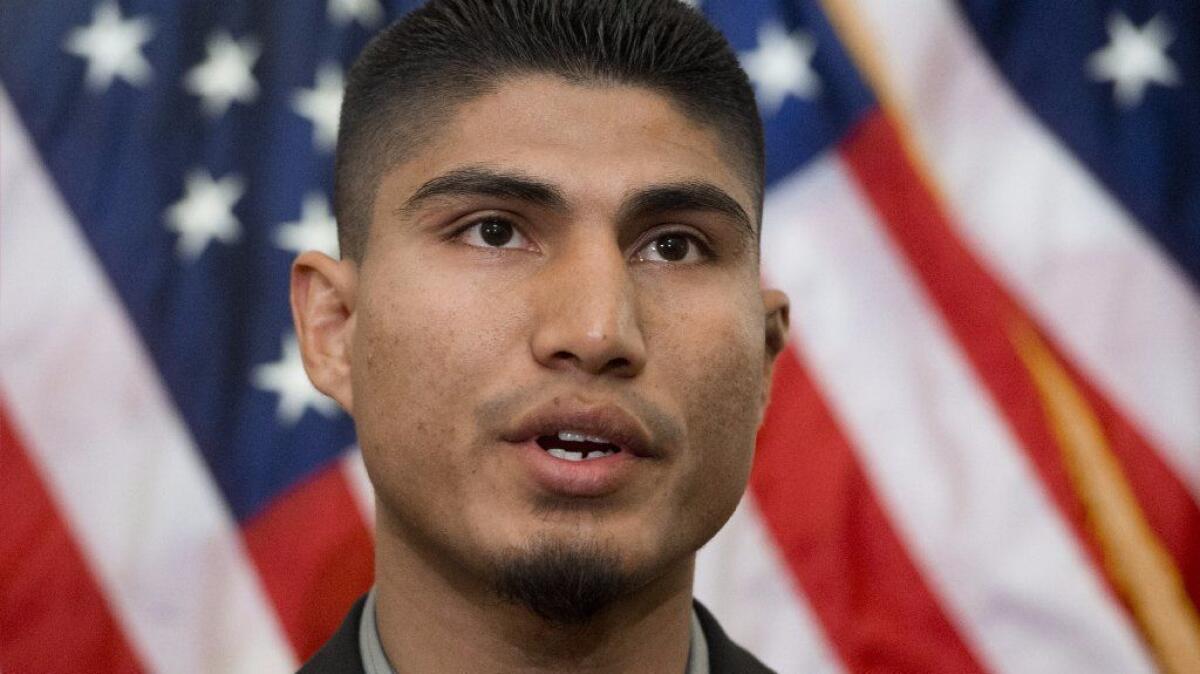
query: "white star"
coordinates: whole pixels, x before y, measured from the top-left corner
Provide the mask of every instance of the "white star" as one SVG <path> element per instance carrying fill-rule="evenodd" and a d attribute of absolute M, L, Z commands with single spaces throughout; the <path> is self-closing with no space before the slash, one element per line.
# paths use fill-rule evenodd
<path fill-rule="evenodd" d="M 316 390 L 312 385 L 305 372 L 298 342 L 294 335 L 288 335 L 283 341 L 283 353 L 279 361 L 257 366 L 252 375 L 253 385 L 262 390 L 274 393 L 279 396 L 277 415 L 280 421 L 290 427 L 301 419 L 308 408 L 314 409 L 327 417 L 335 417 L 340 409 L 335 401 Z"/>
<path fill-rule="evenodd" d="M 821 90 L 821 83 L 811 64 L 811 60 L 816 51 L 816 41 L 804 31 L 797 31 L 789 35 L 781 24 L 771 21 L 761 26 L 758 32 L 758 45 L 755 50 L 741 54 L 740 59 L 747 74 L 754 83 L 760 103 L 768 116 L 778 112 L 789 95 L 805 98 L 814 98 Z"/>
<path fill-rule="evenodd" d="M 194 260 L 202 254 L 211 240 L 216 239 L 228 244 L 236 242 L 240 237 L 242 227 L 232 211 L 234 205 L 244 193 L 244 185 L 238 177 L 230 175 L 216 181 L 204 170 L 195 170 L 186 179 L 184 196 L 166 211 L 167 228 L 180 234 L 177 244 L 177 253 L 186 260 Z"/>
<path fill-rule="evenodd" d="M 327 10 L 328 16 L 333 23 L 339 26 L 343 26 L 353 21 L 358 21 L 363 27 L 370 28 L 380 23 L 384 16 L 384 10 L 377 0 L 330 0 Z"/>
<path fill-rule="evenodd" d="M 212 117 L 220 117 L 235 100 L 244 103 L 251 103 L 257 96 L 259 87 L 251 71 L 260 54 L 260 48 L 254 40 L 245 38 L 236 42 L 229 33 L 222 30 L 211 34 L 207 42 L 207 57 L 202 63 L 194 67 L 185 75 L 184 86 L 189 92 L 202 98 L 204 112 Z"/>
<path fill-rule="evenodd" d="M 131 85 L 139 86 L 148 82 L 152 75 L 152 69 L 140 50 L 150 39 L 153 32 L 151 21 L 144 17 L 136 17 L 124 20 L 116 3 L 111 0 L 97 5 L 93 12 L 91 24 L 84 28 L 76 28 L 69 33 L 63 45 L 64 50 L 88 60 L 85 80 L 88 87 L 95 91 L 102 91 L 108 88 L 116 77 L 121 77 Z"/>
<path fill-rule="evenodd" d="M 682 0 L 684 4 L 696 9 L 700 9 L 701 0 Z"/>
<path fill-rule="evenodd" d="M 1088 62 L 1088 72 L 1095 81 L 1113 81 L 1115 101 L 1122 107 L 1128 109 L 1136 106 L 1142 101 L 1146 87 L 1152 82 L 1165 86 L 1176 86 L 1182 81 L 1175 65 L 1166 55 L 1165 51 L 1174 38 L 1171 28 L 1161 16 L 1156 15 L 1139 29 L 1120 11 L 1110 14 L 1107 25 L 1109 43 L 1092 54 Z"/>
<path fill-rule="evenodd" d="M 276 230 L 274 241 L 282 249 L 298 253 L 308 250 L 318 250 L 336 258 L 338 254 L 338 245 L 336 221 L 332 215 L 326 197 L 321 192 L 311 192 L 304 198 L 300 220 L 281 224 Z"/>
<path fill-rule="evenodd" d="M 324 151 L 332 150 L 336 144 L 344 86 L 342 70 L 336 64 L 328 63 L 323 65 L 317 70 L 315 86 L 311 89 L 298 89 L 294 91 L 292 106 L 295 112 L 309 120 L 313 125 L 315 147 Z"/>

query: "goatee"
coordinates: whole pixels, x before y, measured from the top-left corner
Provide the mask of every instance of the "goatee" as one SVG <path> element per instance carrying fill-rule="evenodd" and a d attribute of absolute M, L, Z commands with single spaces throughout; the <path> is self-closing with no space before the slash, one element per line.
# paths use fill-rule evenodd
<path fill-rule="evenodd" d="M 587 623 L 600 612 L 629 591 L 634 581 L 621 571 L 619 557 L 611 550 L 597 543 L 568 542 L 560 539 L 544 538 L 534 541 L 526 548 L 507 554 L 497 567 L 494 579 L 494 589 L 501 600 L 523 606 L 549 623 L 562 627 L 580 626 Z"/>

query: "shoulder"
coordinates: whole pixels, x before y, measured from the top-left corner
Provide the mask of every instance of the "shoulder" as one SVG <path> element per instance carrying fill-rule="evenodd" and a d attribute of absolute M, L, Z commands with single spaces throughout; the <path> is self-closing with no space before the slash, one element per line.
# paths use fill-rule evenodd
<path fill-rule="evenodd" d="M 297 674 L 362 674 L 364 669 L 359 648 L 359 626 L 366 597 L 364 596 L 356 602 L 335 634 L 302 667 Z"/>
<path fill-rule="evenodd" d="M 773 670 L 767 667 L 742 647 L 732 641 L 725 633 L 713 615 L 699 602 L 693 603 L 708 645 L 710 670 L 712 674 L 774 674 Z"/>

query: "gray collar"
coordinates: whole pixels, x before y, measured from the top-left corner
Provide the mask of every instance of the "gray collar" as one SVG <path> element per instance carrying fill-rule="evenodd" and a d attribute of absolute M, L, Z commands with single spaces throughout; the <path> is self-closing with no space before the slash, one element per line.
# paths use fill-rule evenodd
<path fill-rule="evenodd" d="M 396 674 L 383 649 L 376 622 L 375 599 L 375 591 L 373 587 L 366 599 L 359 627 L 359 649 L 364 666 L 365 674 Z M 698 615 L 694 609 L 691 614 L 689 653 L 686 674 L 710 674 L 707 643 Z"/>
<path fill-rule="evenodd" d="M 360 622 L 359 631 L 359 648 L 364 667 L 364 674 L 396 674 L 383 650 L 377 627 L 375 606 L 376 593 L 373 587 L 367 597 Z"/>

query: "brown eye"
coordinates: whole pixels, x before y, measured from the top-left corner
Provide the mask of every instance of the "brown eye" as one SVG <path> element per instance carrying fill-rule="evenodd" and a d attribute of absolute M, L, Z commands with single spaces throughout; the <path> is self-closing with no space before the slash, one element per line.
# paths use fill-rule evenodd
<path fill-rule="evenodd" d="M 514 230 L 511 224 L 501 220 L 492 219 L 482 222 L 479 226 L 479 231 L 480 237 L 488 246 L 501 247 L 511 241 L 514 234 Z"/>
<path fill-rule="evenodd" d="M 460 240 L 472 246 L 482 248 L 509 249 L 530 249 L 531 244 L 513 223 L 506 218 L 489 216 L 479 219 L 462 229 L 457 235 Z"/>
<path fill-rule="evenodd" d="M 660 257 L 665 260 L 674 262 L 682 260 L 686 257 L 691 247 L 691 244 L 687 237 L 681 234 L 667 234 L 656 239 L 652 244 Z"/>
<path fill-rule="evenodd" d="M 643 246 L 636 256 L 637 260 L 645 262 L 678 263 L 694 263 L 702 261 L 706 258 L 708 252 L 704 245 L 697 240 L 695 236 L 684 232 L 676 231 L 661 234 Z"/>

